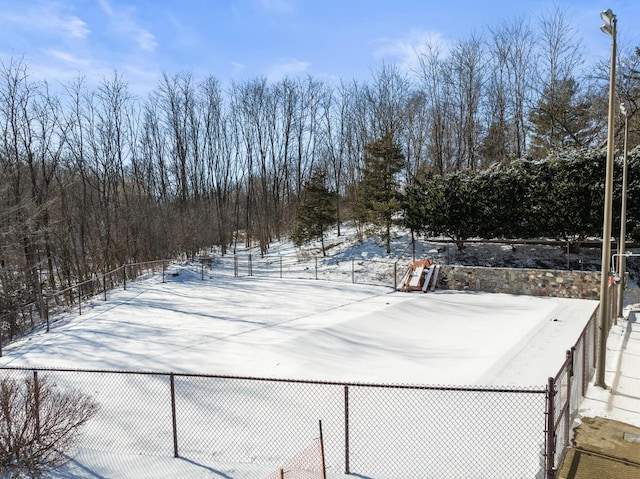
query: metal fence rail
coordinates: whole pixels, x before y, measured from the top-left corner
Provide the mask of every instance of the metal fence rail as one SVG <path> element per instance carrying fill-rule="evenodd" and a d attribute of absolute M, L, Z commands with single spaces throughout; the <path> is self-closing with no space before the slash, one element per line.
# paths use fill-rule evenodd
<path fill-rule="evenodd" d="M 83 448 L 111 453 L 184 457 L 197 462 L 199 458 L 227 463 L 253 463 L 276 467 L 317 436 L 317 421 L 322 420 L 327 471 L 379 478 L 437 477 L 442 478 L 474 477 L 479 478 L 545 478 L 545 389 L 535 388 L 506 389 L 466 387 L 408 386 L 287 380 L 242 377 L 90 370 L 1 368 L 3 378 L 37 375 L 65 390 L 80 390 L 99 403 L 99 413 L 84 426 L 81 442 Z"/>

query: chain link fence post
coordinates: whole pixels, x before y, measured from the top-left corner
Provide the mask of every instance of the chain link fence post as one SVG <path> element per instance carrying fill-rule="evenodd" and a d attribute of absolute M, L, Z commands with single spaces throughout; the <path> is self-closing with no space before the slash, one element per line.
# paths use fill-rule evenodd
<path fill-rule="evenodd" d="M 170 381 L 171 406 L 172 418 L 173 445 L 174 456 L 175 458 L 179 457 L 178 447 L 177 424 L 176 410 L 175 387 L 175 377 L 174 373 L 170 373 L 169 377 Z"/>
<path fill-rule="evenodd" d="M 344 437 L 345 445 L 345 474 L 350 474 L 349 457 L 349 387 L 344 385 L 344 429 L 345 433 Z"/>
<path fill-rule="evenodd" d="M 397 262 L 394 262 L 393 267 L 393 285 L 391 285 L 395 288 L 397 285 Z"/>
<path fill-rule="evenodd" d="M 574 369 L 574 354 L 575 346 L 571 350 L 566 350 L 566 358 L 569 369 L 567 373 L 567 402 L 566 406 L 567 416 L 565 420 L 564 436 L 565 440 L 563 445 L 562 443 L 562 450 L 565 450 L 570 438 L 570 428 L 572 421 L 572 416 L 573 416 L 571 407 L 572 401 L 571 397 L 572 393 Z M 576 398 L 576 404 L 578 402 Z"/>
<path fill-rule="evenodd" d="M 33 374 L 33 389 L 34 411 L 35 422 L 36 434 L 36 438 L 40 438 L 40 396 L 38 376 L 38 371 L 34 369 Z"/>
<path fill-rule="evenodd" d="M 553 377 L 549 377 L 546 389 L 546 413 L 545 450 L 545 479 L 555 479 L 555 412 L 554 408 L 555 394 L 555 386 Z"/>

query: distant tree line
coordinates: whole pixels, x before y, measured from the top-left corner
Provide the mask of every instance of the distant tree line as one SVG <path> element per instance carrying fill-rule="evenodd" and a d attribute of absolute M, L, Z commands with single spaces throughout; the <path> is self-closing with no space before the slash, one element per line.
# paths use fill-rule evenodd
<path fill-rule="evenodd" d="M 115 73 L 94 87 L 80 77 L 56 88 L 32 76 L 26 63 L 16 57 L 0 65 L 0 313 L 30 301 L 39 301 L 44 293 L 82 281 L 126 263 L 188 255 L 216 245 L 226 255 L 240 241 L 266 252 L 272 240 L 295 232 L 302 242 L 327 229 L 327 218 L 304 225 L 304 213 L 313 217 L 313 202 L 330 201 L 329 216 L 338 227 L 346 219 L 373 226 L 386 239 L 404 201 L 415 202 L 417 210 L 407 213 L 416 231 L 456 236 L 579 235 L 578 226 L 569 228 L 559 220 L 533 228 L 533 218 L 545 219 L 542 211 L 519 217 L 507 208 L 504 198 L 523 208 L 535 200 L 521 195 L 544 195 L 547 185 L 534 191 L 503 177 L 502 168 L 514 175 L 527 163 L 566 148 L 600 148 L 606 144 L 608 58 L 583 74 L 578 40 L 563 11 L 555 10 L 532 22 L 522 19 L 502 22 L 444 49 L 436 43 L 425 45 L 411 73 L 385 63 L 366 81 L 325 82 L 311 77 L 285 78 L 271 83 L 262 77 L 223 85 L 213 76 L 198 80 L 188 73 L 166 74 L 145 98 L 133 96 L 125 79 Z M 629 105 L 629 146 L 640 143 L 636 103 L 640 86 L 640 50 L 619 52 L 618 94 Z M 489 223 L 476 224 L 480 216 L 472 213 L 481 206 L 495 215 Z M 445 209 L 421 210 L 437 200 L 453 211 L 447 218 Z M 456 215 L 471 222 L 455 227 L 450 221 Z M 558 179 L 541 167 L 536 178 Z M 620 146 L 621 128 L 616 128 L 616 142 Z M 570 203 L 556 209 L 567 210 L 575 206 Z"/>

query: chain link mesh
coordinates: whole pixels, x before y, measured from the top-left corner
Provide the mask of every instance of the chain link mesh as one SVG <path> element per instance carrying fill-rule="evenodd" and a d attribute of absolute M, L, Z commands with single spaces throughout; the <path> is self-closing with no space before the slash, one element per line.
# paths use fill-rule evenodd
<path fill-rule="evenodd" d="M 281 465 L 279 469 L 271 473 L 266 479 L 323 479 L 323 453 L 320 438 L 318 438 L 301 451 Z"/>
<path fill-rule="evenodd" d="M 407 259 L 396 262 L 370 259 L 347 259 L 341 260 L 334 258 L 327 262 L 320 262 L 318 258 L 313 256 L 289 255 L 273 255 L 261 256 L 257 254 L 237 254 L 233 256 L 225 256 L 217 257 L 213 268 L 209 268 L 208 274 L 225 276 L 232 275 L 239 277 L 251 276 L 260 277 L 308 279 L 321 279 L 342 282 L 365 284 L 376 284 L 394 287 L 399 280 L 398 275 L 404 274 L 411 262 Z"/>
<path fill-rule="evenodd" d="M 331 474 L 353 473 L 365 477 L 388 478 L 428 477 L 449 478 L 469 477 L 482 478 L 544 477 L 545 390 L 530 389 L 450 388 L 349 384 L 193 375 L 103 371 L 53 370 L 42 369 L 37 373 L 60 387 L 79 390 L 91 396 L 99 405 L 98 414 L 83 427 L 82 449 L 112 454 L 174 456 L 224 463 L 261 464 L 278 473 L 282 469 L 286 478 L 312 477 L 304 474 L 317 474 L 315 441 L 318 435 L 318 420 L 322 420 L 326 469 Z M 3 368 L 2 375 L 16 377 L 33 374 L 31 370 Z"/>
<path fill-rule="evenodd" d="M 572 429 L 582 399 L 586 393 L 589 382 L 593 376 L 596 356 L 597 310 L 589 321 L 575 345 L 572 349 L 567 351 L 567 358 L 563 366 L 553 380 L 553 406 L 554 416 L 553 447 L 554 454 L 552 468 L 556 469 L 560 467 L 572 438 Z"/>
<path fill-rule="evenodd" d="M 176 376 L 176 391 L 177 429 L 180 440 L 179 450 L 193 454 L 215 457 L 227 462 L 277 464 L 294 455 L 304 444 L 317 435 L 317 423 L 320 418 L 339 416 L 342 406 L 339 386 L 321 385 L 312 383 L 262 380 L 256 379 L 235 379 L 200 376 Z M 325 425 L 326 442 L 330 444 L 339 443 L 340 431 L 339 424 L 334 421 Z M 333 458 L 335 469 L 339 462 L 333 448 L 326 455 Z"/>
<path fill-rule="evenodd" d="M 563 445 L 567 444 L 570 438 L 569 431 L 571 425 L 570 418 L 569 390 L 570 372 L 569 366 L 567 363 L 564 368 L 560 371 L 556 377 L 554 385 L 554 395 L 553 399 L 554 403 L 553 409 L 554 415 L 554 454 L 555 462 L 554 466 L 558 466 L 558 461 L 564 448 Z"/>
<path fill-rule="evenodd" d="M 493 478 L 500 477 L 534 477 L 539 473 L 541 462 L 540 456 L 544 443 L 544 394 L 506 391 L 452 389 L 388 389 L 350 388 L 352 401 L 350 419 L 352 423 L 350 467 L 366 476 L 385 477 Z"/>

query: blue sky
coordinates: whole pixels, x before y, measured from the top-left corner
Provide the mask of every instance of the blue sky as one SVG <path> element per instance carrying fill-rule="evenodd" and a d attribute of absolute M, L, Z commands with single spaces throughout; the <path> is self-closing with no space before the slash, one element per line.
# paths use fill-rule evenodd
<path fill-rule="evenodd" d="M 483 32 L 498 21 L 523 17 L 534 21 L 546 11 L 559 7 L 567 13 L 583 43 L 587 61 L 607 59 L 610 51 L 610 39 L 600 32 L 600 11 L 610 7 L 617 16 L 620 45 L 640 46 L 640 0 L 611 0 L 607 3 L 590 0 L 498 0 L 481 2 L 477 0 L 440 1 L 426 0 L 179 0 L 0 0 L 0 58 L 23 57 L 33 75 L 51 82 L 65 81 L 81 73 L 91 82 L 119 71 L 135 93 L 143 93 L 154 87 L 163 71 L 172 74 L 187 70 L 198 78 L 211 74 L 226 83 L 263 75 L 272 81 L 287 75 L 309 74 L 318 79 L 365 80 L 386 61 L 408 69 L 415 59 L 415 52 L 426 42 L 437 42 L 446 45 Z"/>

